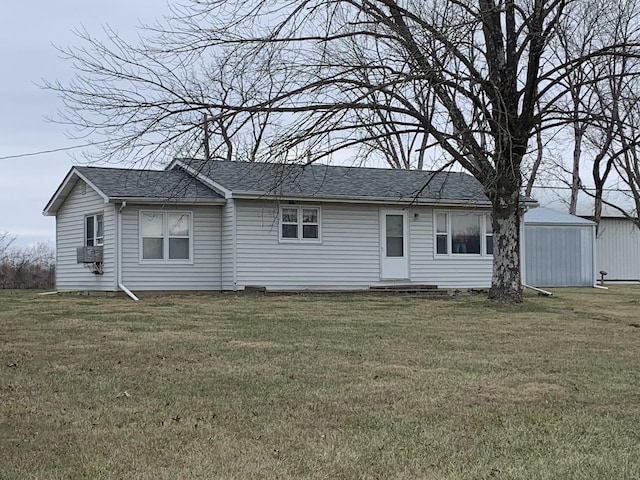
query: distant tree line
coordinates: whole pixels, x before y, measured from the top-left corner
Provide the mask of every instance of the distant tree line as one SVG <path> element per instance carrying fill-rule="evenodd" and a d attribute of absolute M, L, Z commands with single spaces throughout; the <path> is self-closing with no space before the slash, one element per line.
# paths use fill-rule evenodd
<path fill-rule="evenodd" d="M 45 243 L 40 243 L 25 247 L 13 246 L 16 236 L 5 232 L 0 232 L 0 289 L 49 289 L 55 286 L 55 253 L 52 247 Z"/>

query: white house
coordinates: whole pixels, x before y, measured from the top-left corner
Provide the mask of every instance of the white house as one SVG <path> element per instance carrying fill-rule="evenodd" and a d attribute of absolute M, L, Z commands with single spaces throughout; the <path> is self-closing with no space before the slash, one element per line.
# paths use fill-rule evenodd
<path fill-rule="evenodd" d="M 480 184 L 471 175 L 455 172 L 430 172 L 335 166 L 252 163 L 217 161 L 176 160 L 164 171 L 85 167 L 73 167 L 44 209 L 44 215 L 56 215 L 57 270 L 56 286 L 59 291 L 90 290 L 114 291 L 159 290 L 241 290 L 251 285 L 274 290 L 366 289 L 370 287 L 399 284 L 427 284 L 445 288 L 481 288 L 491 286 L 493 243 L 488 201 Z"/>

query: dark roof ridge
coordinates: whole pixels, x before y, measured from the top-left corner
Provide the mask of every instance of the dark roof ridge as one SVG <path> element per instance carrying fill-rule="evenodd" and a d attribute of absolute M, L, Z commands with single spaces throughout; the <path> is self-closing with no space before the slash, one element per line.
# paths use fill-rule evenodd
<path fill-rule="evenodd" d="M 450 174 L 450 173 L 473 177 L 470 173 L 464 171 L 446 170 L 421 170 L 415 169 L 395 168 L 388 166 L 378 167 L 350 165 L 336 165 L 316 162 L 308 163 L 280 162 L 260 162 L 240 161 L 221 159 L 213 159 L 209 160 L 193 158 L 183 158 L 175 158 L 176 161 L 185 162 L 199 162 L 204 164 L 211 163 L 239 164 L 246 165 L 290 166 L 292 167 L 309 168 L 316 167 L 354 169 L 360 170 L 398 172 L 407 172 L 429 174 L 439 174 L 443 173 Z"/>
<path fill-rule="evenodd" d="M 79 165 L 75 165 L 71 168 L 80 169 L 87 169 L 116 171 L 129 172 L 165 172 L 169 171 L 170 172 L 174 170 L 158 169 L 153 169 L 131 168 L 116 167 L 100 166 L 91 166 Z"/>

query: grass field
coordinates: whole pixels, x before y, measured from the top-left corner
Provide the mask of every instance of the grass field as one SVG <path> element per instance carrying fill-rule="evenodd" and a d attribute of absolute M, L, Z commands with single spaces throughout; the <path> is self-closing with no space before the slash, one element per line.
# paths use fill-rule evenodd
<path fill-rule="evenodd" d="M 38 296 L 31 292 L 0 291 L 0 478 L 11 479 L 455 479 L 640 479 L 640 288 L 619 286 L 607 291 L 590 289 L 558 290 L 552 299 L 529 295 L 524 306 L 510 309 L 491 304 L 479 296 L 442 300 L 356 295 L 334 296 L 238 296 L 230 294 L 149 297 L 135 303 L 126 298 L 70 295 Z"/>

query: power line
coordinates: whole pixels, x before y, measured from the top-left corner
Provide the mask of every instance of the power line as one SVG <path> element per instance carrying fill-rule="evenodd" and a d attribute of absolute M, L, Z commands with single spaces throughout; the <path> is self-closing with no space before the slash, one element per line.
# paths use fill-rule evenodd
<path fill-rule="evenodd" d="M 52 153 L 71 150 L 79 148 L 83 148 L 89 146 L 89 144 L 83 144 L 79 145 L 54 149 L 40 151 L 20 154 L 1 157 L 0 156 L 0 160 L 4 160 L 20 158 L 35 156 Z"/>

